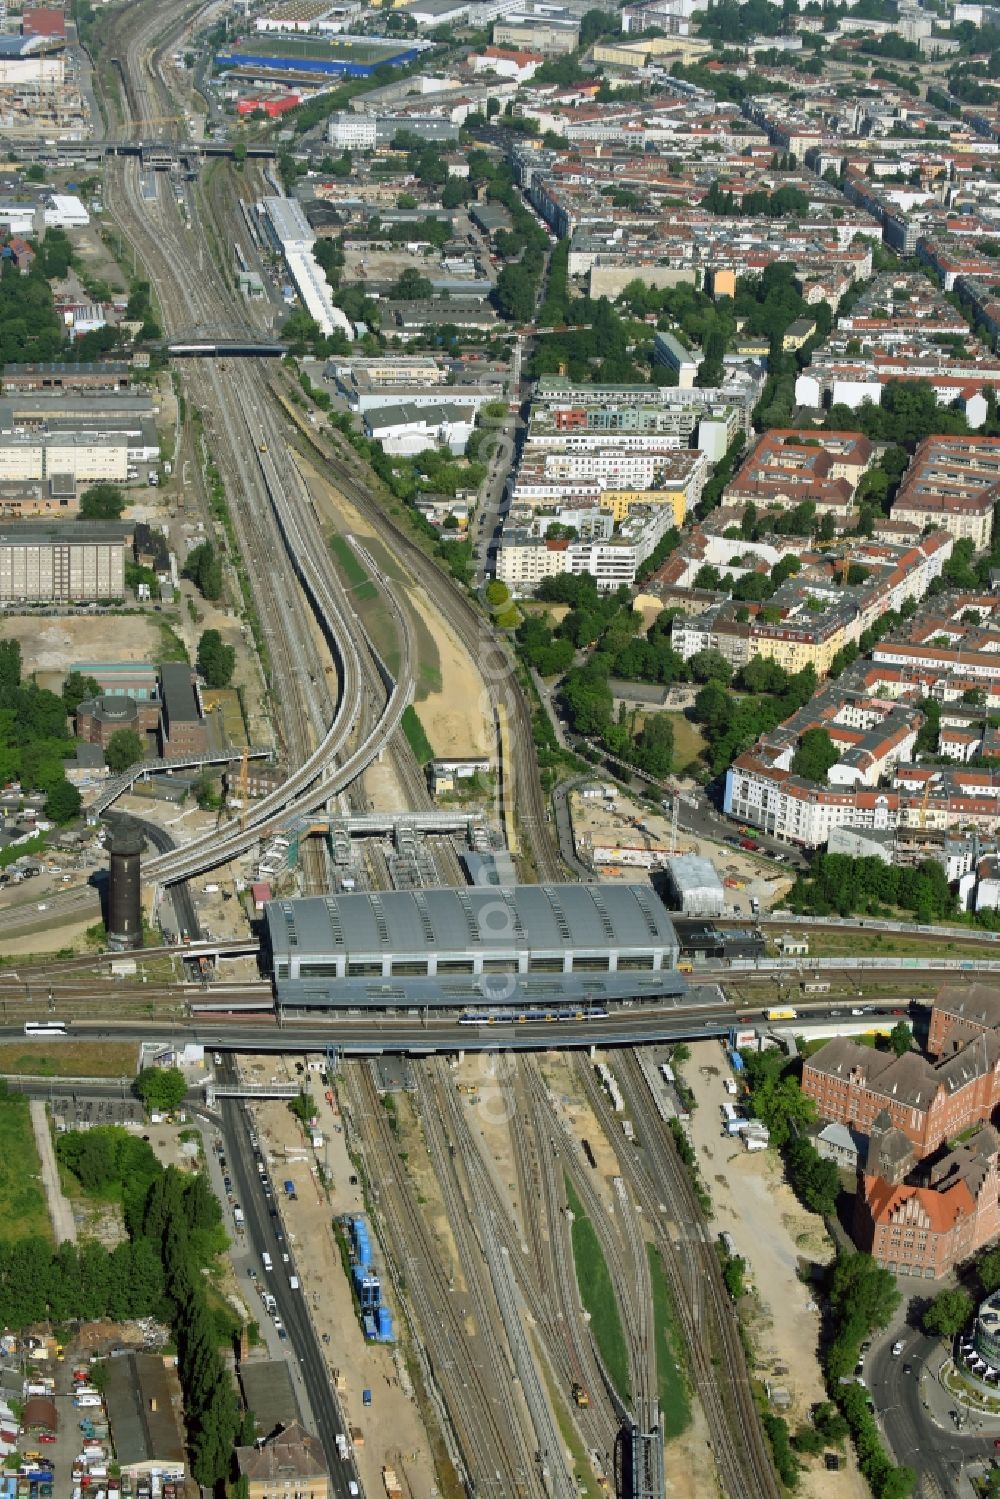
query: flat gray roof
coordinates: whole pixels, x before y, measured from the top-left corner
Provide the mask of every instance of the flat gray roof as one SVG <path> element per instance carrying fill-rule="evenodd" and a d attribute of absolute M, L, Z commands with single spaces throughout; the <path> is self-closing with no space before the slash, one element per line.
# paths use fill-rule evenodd
<path fill-rule="evenodd" d="M 178 662 L 167 662 L 160 665 L 160 677 L 163 700 L 169 720 L 175 723 L 183 721 L 197 721 L 199 717 L 198 704 L 195 693 L 191 667 L 186 664 Z"/>
<path fill-rule="evenodd" d="M 263 1360 L 251 1359 L 240 1364 L 239 1377 L 246 1405 L 256 1417 L 259 1436 L 268 1437 L 280 1428 L 288 1427 L 302 1419 L 287 1362 L 283 1360 Z"/>
<path fill-rule="evenodd" d="M 172 1382 L 161 1355 L 130 1353 L 108 1359 L 106 1363 L 105 1401 L 117 1460 L 123 1468 L 159 1460 L 185 1467 L 185 1444 L 173 1401 L 181 1398 L 175 1375 Z"/>
<path fill-rule="evenodd" d="M 512 952 L 673 948 L 677 942 L 670 916 L 649 885 L 595 885 L 564 883 L 490 888 L 432 888 L 410 891 L 356 893 L 268 902 L 265 912 L 272 953 L 281 956 L 389 953 L 412 954 L 500 950 Z"/>

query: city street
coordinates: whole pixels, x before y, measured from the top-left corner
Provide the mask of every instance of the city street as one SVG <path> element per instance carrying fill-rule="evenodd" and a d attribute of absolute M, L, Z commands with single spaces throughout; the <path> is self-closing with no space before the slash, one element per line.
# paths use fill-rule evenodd
<path fill-rule="evenodd" d="M 992 1463 L 1000 1435 L 1000 1419 L 962 1410 L 938 1380 L 941 1366 L 950 1356 L 946 1344 L 904 1326 L 888 1331 L 868 1356 L 864 1377 L 874 1400 L 880 1426 L 897 1461 L 911 1466 L 920 1474 L 919 1499 L 940 1499 L 943 1495 L 969 1496 L 969 1471 Z M 894 1357 L 890 1351 L 897 1337 L 905 1343 L 901 1355 Z M 951 1413 L 958 1411 L 965 1422 L 961 1431 Z"/>

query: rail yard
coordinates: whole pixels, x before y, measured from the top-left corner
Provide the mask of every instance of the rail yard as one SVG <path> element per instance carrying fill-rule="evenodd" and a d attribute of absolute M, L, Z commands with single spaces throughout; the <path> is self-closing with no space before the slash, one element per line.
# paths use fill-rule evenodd
<path fill-rule="evenodd" d="M 939 1191 L 939 1148 L 971 1200 L 1000 1182 L 998 932 L 1000 851 L 979 849 L 1000 741 L 986 690 L 997 645 L 948 693 L 877 647 L 881 619 L 909 628 L 924 592 L 954 611 L 911 642 L 915 661 L 989 627 L 1000 552 L 922 511 L 913 534 L 891 508 L 921 431 L 897 431 L 904 403 L 865 406 L 872 438 L 824 427 L 805 366 L 831 328 L 816 300 L 874 324 L 913 299 L 913 323 L 951 330 L 952 303 L 928 311 L 911 285 L 875 310 L 861 284 L 878 260 L 867 195 L 890 176 L 879 159 L 825 232 L 826 209 L 856 168 L 846 146 L 809 164 L 821 197 L 782 265 L 739 279 L 723 250 L 705 278 L 665 255 L 646 282 L 588 244 L 640 205 L 663 142 L 645 103 L 595 135 L 589 114 L 674 88 L 664 137 L 684 143 L 663 184 L 742 233 L 741 172 L 804 172 L 802 122 L 767 129 L 707 197 L 701 132 L 733 107 L 732 136 L 752 135 L 773 103 L 748 84 L 760 46 L 704 63 L 719 6 L 680 21 L 656 0 L 613 14 L 583 6 L 327 7 L 307 1 L 127 0 L 70 14 L 93 139 L 26 139 L 14 162 L 46 198 L 32 225 L 93 222 L 87 270 L 57 303 L 84 338 L 95 265 L 108 272 L 115 331 L 64 378 L 117 412 L 130 592 L 80 608 L 101 626 L 53 672 L 50 646 L 20 666 L 34 601 L 23 599 L 0 665 L 24 696 L 58 690 L 77 734 L 75 813 L 49 822 L 9 776 L 10 846 L 0 864 L 0 1049 L 13 1069 L 0 1104 L 29 1113 L 60 1273 L 89 1190 L 77 1167 L 105 1151 L 108 1263 L 149 1269 L 159 1303 L 138 1334 L 177 1385 L 189 1492 L 343 1499 L 782 1499 L 797 1486 L 805 1499 L 949 1499 L 948 1465 L 997 1463 L 989 1419 L 938 1465 L 880 1445 L 952 1387 L 952 1363 L 909 1377 L 932 1261 L 902 1312 L 886 1289 L 868 1327 L 838 1304 L 838 1273 L 920 1274 L 917 1250 L 889 1239 L 873 1174 L 885 1155 L 901 1193 Z M 766 1217 L 779 1175 L 809 1226 L 769 1267 L 782 1298 L 816 1317 L 808 1398 L 760 1355 L 762 1303 L 730 1212 L 756 1169 Z M 764 498 L 711 531 L 745 445 L 771 438 L 789 388 L 781 439 L 821 497 L 764 531 Z M 163 1499 L 156 1395 L 100 1480 L 90 1416 L 64 1499 Z M 995 406 L 963 385 L 950 412 L 955 433 L 1000 432 Z M 807 717 L 812 692 L 836 694 L 861 653 L 874 655 L 863 697 Z M 884 52 L 909 67 L 938 23 L 899 6 L 908 39 Z M 967 162 L 938 178 L 976 228 Z M 797 810 L 774 811 L 780 790 L 830 761 Z M 215 1258 L 179 1272 L 184 1216 Z M 141 643 L 109 662 L 115 630 L 142 612 Z M 969 18 L 932 36 L 956 58 L 971 47 Z M 3 275 L 32 269 L 13 216 Z M 580 207 L 577 174 L 626 172 Z M 928 1093 L 956 1100 L 952 1133 L 932 1127 Z M 116 1163 L 158 1175 L 139 1205 Z M 777 61 L 806 76 L 787 15 Z M 50 1477 L 16 1479 L 18 1499 L 53 1499 Z M 964 325 L 937 337 L 940 358 L 965 358 Z M 539 122 L 513 105 L 537 69 Z M 861 873 L 837 886 L 836 833 Z M 567 144 L 575 163 L 552 190 L 540 185 Z M 206 1431 L 232 1425 L 211 1473 Z M 930 112 L 944 70 L 905 107 Z M 768 246 L 787 196 L 767 192 Z M 982 522 L 985 500 L 962 494 L 956 508 Z M 948 130 L 981 128 L 956 102 Z M 818 244 L 844 279 L 830 292 Z M 62 24 L 25 5 L 27 28 Z M 107 1075 L 134 1051 L 138 1077 Z M 927 153 L 949 133 L 925 124 Z M 858 531 L 843 530 L 858 487 Z M 118 717 L 139 743 L 121 752 Z"/>

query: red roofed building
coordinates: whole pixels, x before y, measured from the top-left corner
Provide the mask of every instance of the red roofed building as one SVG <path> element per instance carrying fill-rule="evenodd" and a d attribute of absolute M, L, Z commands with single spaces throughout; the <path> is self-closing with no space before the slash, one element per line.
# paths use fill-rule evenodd
<path fill-rule="evenodd" d="M 22 35 L 27 36 L 42 36 L 56 39 L 60 38 L 65 39 L 66 33 L 66 19 L 64 10 L 50 7 L 25 8 L 22 14 Z"/>
<path fill-rule="evenodd" d="M 892 1272 L 938 1280 L 1000 1235 L 1000 1202 L 998 1168 L 1000 1136 L 992 1125 L 986 1124 L 969 1139 L 946 1150 L 932 1163 L 916 1166 L 903 1136 L 892 1125 L 887 1113 L 875 1120 L 856 1199 L 854 1235 L 858 1247 L 870 1252 L 877 1263 Z"/>

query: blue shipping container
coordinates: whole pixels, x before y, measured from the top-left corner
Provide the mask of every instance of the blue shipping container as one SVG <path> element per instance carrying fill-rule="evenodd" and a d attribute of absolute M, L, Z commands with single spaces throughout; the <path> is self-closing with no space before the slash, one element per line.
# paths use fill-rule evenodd
<path fill-rule="evenodd" d="M 363 1330 L 365 1338 L 369 1340 L 375 1340 L 377 1335 L 376 1325 L 374 1316 L 369 1313 L 363 1317 Z"/>
<path fill-rule="evenodd" d="M 370 1406 L 372 1403 L 372 1393 L 370 1389 L 363 1389 L 363 1406 Z"/>
<path fill-rule="evenodd" d="M 393 1341 L 394 1335 L 392 1316 L 388 1307 L 383 1304 L 379 1307 L 377 1315 L 379 1341 L 387 1342 Z"/>

